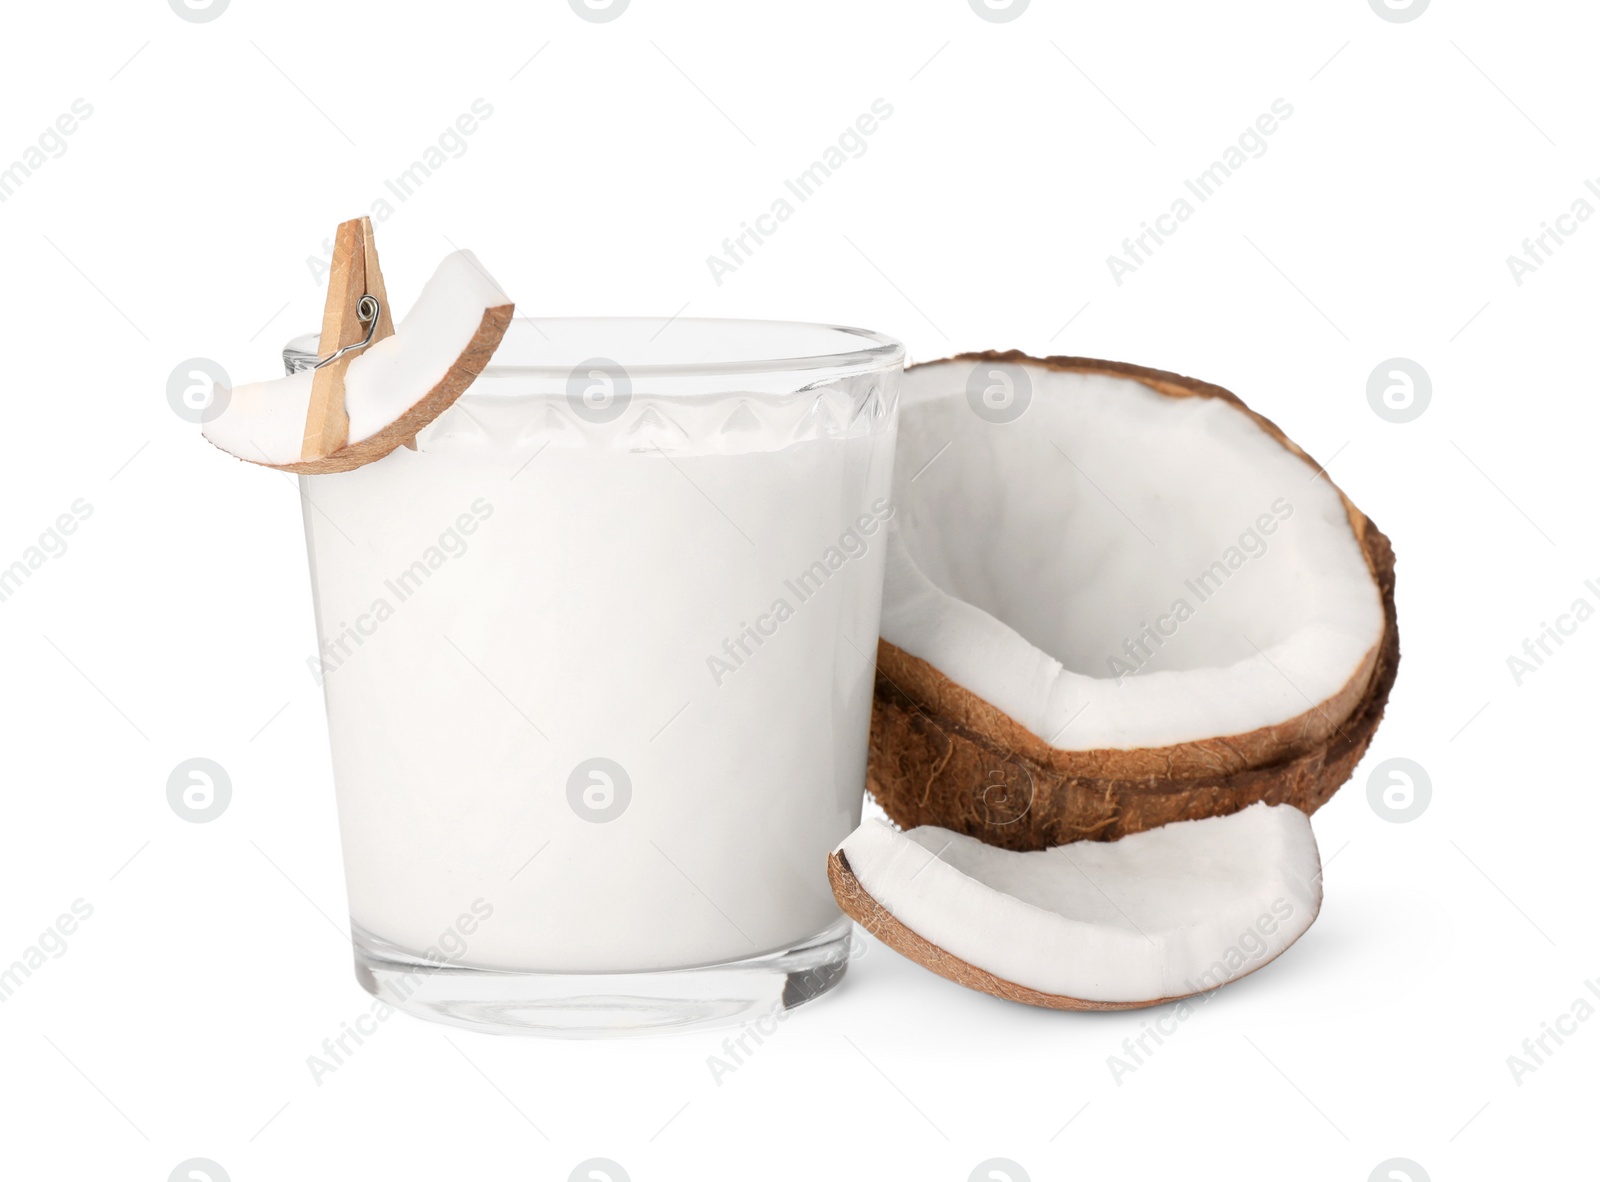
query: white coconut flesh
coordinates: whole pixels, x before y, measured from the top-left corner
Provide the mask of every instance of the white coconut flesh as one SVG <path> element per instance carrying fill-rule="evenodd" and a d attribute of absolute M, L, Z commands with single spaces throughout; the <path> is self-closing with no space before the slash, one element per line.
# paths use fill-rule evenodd
<path fill-rule="evenodd" d="M 393 335 L 360 350 L 349 364 L 344 377 L 345 408 L 349 421 L 348 446 L 360 443 L 397 421 L 444 379 L 478 332 L 487 310 L 512 303 L 469 250 L 446 255 Z M 203 426 L 203 436 L 223 450 L 257 463 L 279 465 L 299 462 L 312 390 L 313 372 L 306 370 L 276 380 L 234 387 L 221 414 Z"/>
<path fill-rule="evenodd" d="M 906 929 L 975 969 L 1041 994 L 1109 1005 L 1148 1003 L 1207 991 L 1263 966 L 1300 937 L 1314 920 L 1321 903 L 1320 859 L 1308 817 L 1293 806 L 1258 803 L 1231 815 L 1173 823 L 1107 843 L 1079 842 L 1040 851 L 1013 852 L 937 827 L 918 827 L 903 833 L 872 819 L 863 824 L 839 847 L 861 888 Z"/>
<path fill-rule="evenodd" d="M 895 521 L 888 552 L 882 635 L 1057 748 L 1073 750 L 1158 748 L 1277 725 L 1315 709 L 1371 665 L 1385 625 L 1381 598 L 1336 488 L 1238 407 L 1220 398 L 1167 396 L 1129 378 L 1027 365 L 1032 400 L 1013 422 L 988 422 L 969 405 L 965 388 L 975 362 L 958 360 L 914 368 L 904 376 L 894 481 Z"/>

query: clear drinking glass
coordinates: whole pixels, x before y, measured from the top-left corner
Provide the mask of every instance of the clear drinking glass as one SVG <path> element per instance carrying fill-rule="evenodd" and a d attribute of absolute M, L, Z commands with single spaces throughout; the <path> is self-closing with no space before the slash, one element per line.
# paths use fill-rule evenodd
<path fill-rule="evenodd" d="M 826 883 L 826 855 L 860 820 L 903 348 L 878 333 L 829 326 L 734 320 L 516 319 L 486 372 L 415 444 L 354 472 L 301 477 L 320 648 L 306 663 L 325 692 L 359 981 L 383 1001 L 437 1020 L 484 1028 L 578 1035 L 726 1023 L 800 1004 L 835 985 L 847 963 L 849 932 Z M 301 337 L 284 351 L 291 370 L 311 363 L 317 341 Z"/>

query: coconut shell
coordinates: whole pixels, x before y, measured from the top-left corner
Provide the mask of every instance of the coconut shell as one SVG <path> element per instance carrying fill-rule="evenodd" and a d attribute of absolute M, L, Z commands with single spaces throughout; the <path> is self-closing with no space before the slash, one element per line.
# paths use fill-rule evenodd
<path fill-rule="evenodd" d="M 859 881 L 842 851 L 833 851 L 828 860 L 828 875 L 835 899 L 842 911 L 888 947 L 937 974 L 964 987 L 1023 1004 L 1049 1009 L 1083 1011 L 1118 1011 L 1145 1008 L 1177 1001 L 1221 988 L 1145 1000 L 1115 1002 L 1093 1001 L 1047 993 L 1001 978 L 958 957 L 911 930 L 876 900 Z M 1282 950 L 1226 983 L 1240 980 L 1275 960 Z"/>
<path fill-rule="evenodd" d="M 1289 804 L 1313 813 L 1351 776 L 1380 722 L 1396 674 L 1400 652 L 1394 596 L 1394 555 L 1388 538 L 1341 494 L 1350 522 L 1383 601 L 1384 627 L 1381 639 L 1339 693 L 1292 720 L 1250 732 L 1147 750 L 1065 750 L 1050 745 L 931 665 L 884 640 L 879 642 L 867 786 L 889 817 L 902 828 L 935 824 L 1011 850 L 1039 849 L 1083 839 L 1111 840 L 1172 822 L 1231 813 L 1258 801 Z M 1166 372 L 1113 362 L 1067 357 L 1035 359 L 1013 351 L 962 355 L 951 360 L 1026 363 L 1064 371 L 1106 374 L 1131 379 L 1168 397 L 1218 397 L 1239 407 L 1325 481 L 1327 474 L 1277 427 L 1224 388 Z"/>

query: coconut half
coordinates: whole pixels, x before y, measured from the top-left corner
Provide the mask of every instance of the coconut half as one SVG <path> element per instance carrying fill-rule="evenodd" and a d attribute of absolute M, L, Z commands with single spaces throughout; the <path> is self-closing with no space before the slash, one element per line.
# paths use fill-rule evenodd
<path fill-rule="evenodd" d="M 1139 1008 L 1213 990 L 1267 964 L 1298 939 L 1315 919 L 1321 904 L 1320 858 L 1308 818 L 1293 806 L 1256 804 L 1232 815 L 1178 822 L 1109 843 L 1083 842 L 1042 851 L 1012 852 L 939 827 L 921 827 L 902 833 L 874 820 L 863 823 L 829 858 L 829 876 L 840 907 L 891 948 L 958 984 L 1030 1005 L 1074 1010 Z"/>
<path fill-rule="evenodd" d="M 203 435 L 214 445 L 245 461 L 297 473 L 343 472 L 381 458 L 410 439 L 452 405 L 487 365 L 512 319 L 514 305 L 471 252 L 457 251 L 445 257 L 394 334 L 371 344 L 349 361 L 344 373 L 344 405 L 349 422 L 346 444 L 323 457 L 301 458 L 312 394 L 313 370 L 230 390 L 221 414 L 203 426 Z"/>
<path fill-rule="evenodd" d="M 1311 813 L 1351 774 L 1381 717 L 1399 657 L 1389 541 L 1278 428 L 1220 387 L 1156 370 L 1079 358 L 1032 359 L 1015 352 L 970 355 L 910 368 L 903 382 L 868 784 L 890 817 L 905 829 L 936 824 L 1012 849 L 1037 849 L 1085 838 L 1112 839 L 1173 821 L 1233 812 L 1253 802 L 1291 803 Z M 1004 390 L 1009 401 L 987 402 L 989 390 Z"/>

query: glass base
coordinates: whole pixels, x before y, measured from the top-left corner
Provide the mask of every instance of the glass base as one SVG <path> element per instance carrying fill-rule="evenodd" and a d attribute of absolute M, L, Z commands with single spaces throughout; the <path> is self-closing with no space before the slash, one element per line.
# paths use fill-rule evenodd
<path fill-rule="evenodd" d="M 843 918 L 799 946 L 738 961 L 682 969 L 639 973 L 560 974 L 491 970 L 430 962 L 392 945 L 352 923 L 356 976 L 362 987 L 385 1003 L 421 1018 L 486 1032 L 589 1038 L 730 1026 L 792 1009 L 826 993 L 842 979 L 849 960 L 852 934 L 850 920 Z"/>

